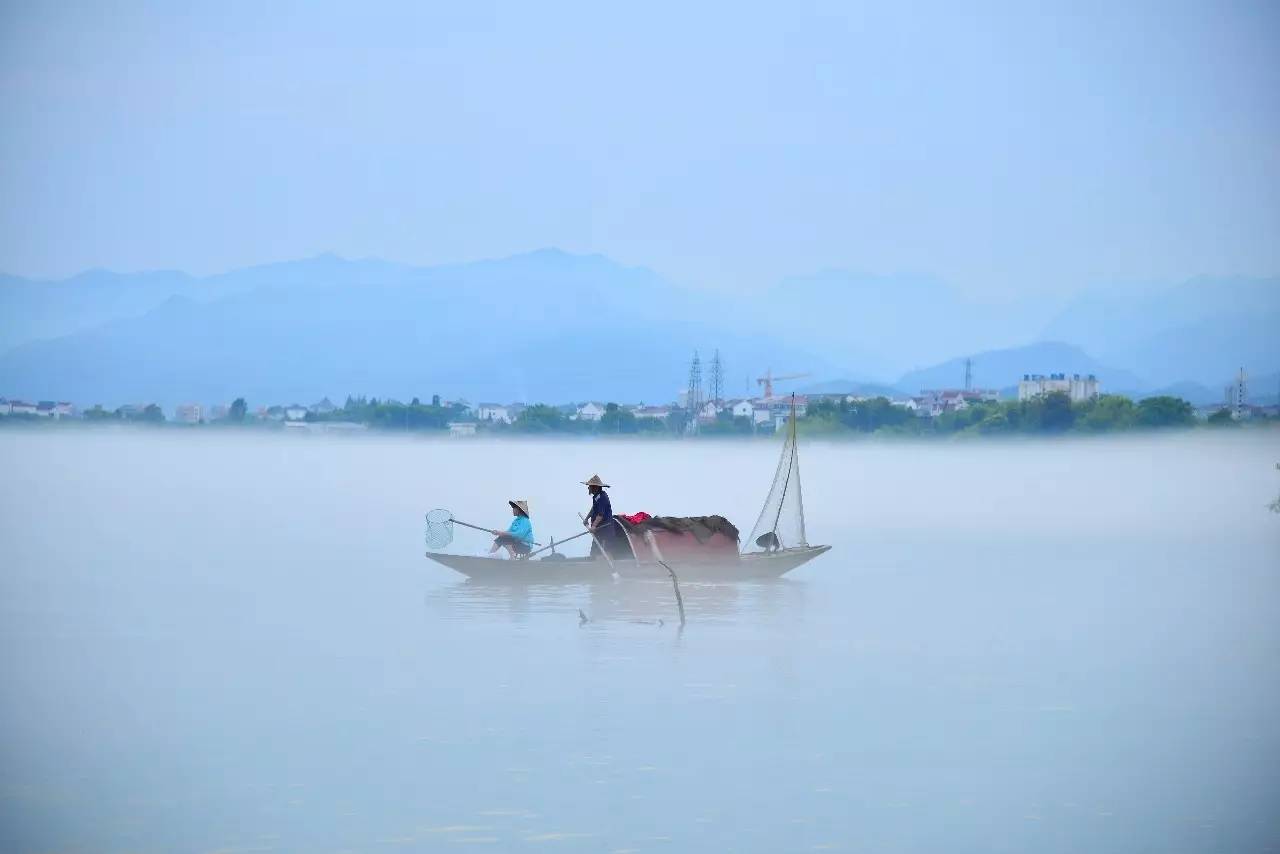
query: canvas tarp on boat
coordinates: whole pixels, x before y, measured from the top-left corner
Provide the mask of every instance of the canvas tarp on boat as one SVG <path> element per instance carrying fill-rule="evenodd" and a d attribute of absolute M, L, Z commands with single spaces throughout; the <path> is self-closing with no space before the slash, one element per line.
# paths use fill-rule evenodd
<path fill-rule="evenodd" d="M 651 548 L 648 537 L 652 536 L 662 557 L 670 561 L 707 560 L 736 560 L 738 553 L 739 530 L 722 515 L 693 517 L 654 516 L 638 523 L 631 523 L 621 518 L 620 523 L 625 529 L 637 559 L 643 562 L 656 561 L 658 557 Z"/>

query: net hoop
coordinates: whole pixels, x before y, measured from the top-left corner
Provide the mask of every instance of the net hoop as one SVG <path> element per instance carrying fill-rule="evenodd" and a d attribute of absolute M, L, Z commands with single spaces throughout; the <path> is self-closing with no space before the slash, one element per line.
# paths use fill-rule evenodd
<path fill-rule="evenodd" d="M 453 538 L 453 518 L 451 512 L 445 509 L 433 509 L 425 515 L 425 525 L 424 538 L 427 548 L 432 549 L 442 548 L 450 544 Z"/>

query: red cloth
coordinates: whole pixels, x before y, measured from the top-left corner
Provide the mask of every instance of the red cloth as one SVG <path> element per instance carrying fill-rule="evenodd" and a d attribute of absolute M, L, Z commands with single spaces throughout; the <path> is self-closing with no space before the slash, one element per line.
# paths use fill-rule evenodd
<path fill-rule="evenodd" d="M 651 515 L 642 511 L 631 515 L 620 514 L 623 519 L 632 524 L 638 524 L 652 518 Z"/>

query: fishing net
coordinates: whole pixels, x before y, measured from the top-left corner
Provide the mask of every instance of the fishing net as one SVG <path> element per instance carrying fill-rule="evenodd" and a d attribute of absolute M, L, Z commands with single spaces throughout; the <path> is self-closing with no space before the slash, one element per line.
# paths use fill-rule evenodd
<path fill-rule="evenodd" d="M 434 509 L 426 514 L 425 520 L 425 542 L 427 547 L 431 549 L 440 549 L 450 544 L 453 538 L 453 518 L 450 511 L 443 509 Z"/>
<path fill-rule="evenodd" d="M 781 548 L 807 547 L 805 533 L 798 453 L 793 415 L 772 485 L 760 515 L 747 540 L 743 545 L 744 549 L 769 551 Z"/>

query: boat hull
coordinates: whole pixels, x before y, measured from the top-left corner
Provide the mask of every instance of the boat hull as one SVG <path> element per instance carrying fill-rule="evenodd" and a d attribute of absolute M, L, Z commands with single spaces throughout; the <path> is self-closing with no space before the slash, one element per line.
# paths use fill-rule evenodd
<path fill-rule="evenodd" d="M 666 569 L 654 563 L 637 563 L 634 559 L 614 560 L 612 568 L 606 560 L 589 557 L 537 560 L 517 560 L 427 552 L 427 558 L 475 580 L 489 582 L 546 583 L 586 583 L 611 581 L 614 572 L 625 578 L 647 578 L 666 577 Z M 671 565 L 681 581 L 735 581 L 778 577 L 808 562 L 830 550 L 830 546 L 823 545 L 783 550 L 771 553 L 748 553 L 735 560 L 701 562 L 684 562 Z"/>

